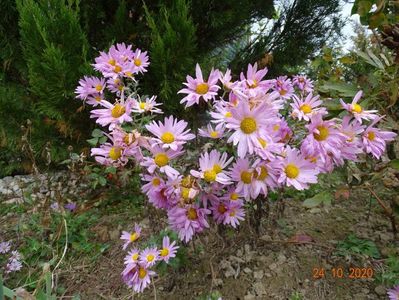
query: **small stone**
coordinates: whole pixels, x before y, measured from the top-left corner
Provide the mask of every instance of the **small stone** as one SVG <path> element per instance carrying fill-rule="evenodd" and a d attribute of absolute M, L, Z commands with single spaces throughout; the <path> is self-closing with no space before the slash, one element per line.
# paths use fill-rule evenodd
<path fill-rule="evenodd" d="M 214 281 L 215 286 L 219 287 L 217 286 L 223 286 L 223 282 L 224 283 L 222 279 L 218 278 L 214 279 Z"/>
<path fill-rule="evenodd" d="M 385 287 L 382 285 L 378 285 L 374 290 L 376 294 L 377 294 L 381 296 L 386 295 L 387 291 Z"/>
<path fill-rule="evenodd" d="M 261 296 L 266 294 L 266 290 L 264 284 L 261 282 L 256 282 L 253 286 L 255 293 L 259 296 Z"/>
<path fill-rule="evenodd" d="M 271 236 L 266 234 L 266 235 L 261 236 L 260 239 L 266 241 L 271 241 L 272 240 Z"/>
<path fill-rule="evenodd" d="M 245 263 L 245 261 L 243 259 L 236 256 L 230 255 L 229 258 L 230 261 L 240 263 Z"/>
<path fill-rule="evenodd" d="M 277 264 L 275 263 L 273 263 L 269 265 L 270 270 L 274 270 L 277 269 Z"/>
<path fill-rule="evenodd" d="M 281 254 L 281 252 L 278 256 L 278 260 L 280 263 L 284 263 L 287 259 L 284 254 Z"/>
<path fill-rule="evenodd" d="M 272 274 L 267 272 L 264 274 L 264 275 L 269 278 L 272 277 Z"/>
<path fill-rule="evenodd" d="M 244 273 L 248 273 L 246 274 L 252 273 L 252 270 L 249 268 L 247 267 L 243 269 Z"/>
<path fill-rule="evenodd" d="M 251 249 L 249 244 L 245 244 L 244 249 L 245 249 L 245 253 L 249 253 Z"/>
<path fill-rule="evenodd" d="M 244 300 L 255 300 L 256 299 L 255 296 L 249 293 L 248 294 L 244 296 Z"/>
<path fill-rule="evenodd" d="M 260 271 L 255 271 L 254 274 L 254 278 L 257 279 L 262 279 L 264 277 L 264 273 L 263 270 L 258 270 Z"/>
<path fill-rule="evenodd" d="M 319 208 L 312 208 L 312 210 L 311 208 L 309 212 L 313 214 L 316 214 L 321 212 L 321 209 Z"/>
<path fill-rule="evenodd" d="M 118 240 L 120 236 L 120 231 L 116 229 L 117 230 L 113 230 L 109 232 L 110 241 L 111 240 Z"/>
<path fill-rule="evenodd" d="M 243 256 L 243 252 L 240 248 L 239 251 L 238 249 L 236 254 L 238 257 L 242 257 Z"/>

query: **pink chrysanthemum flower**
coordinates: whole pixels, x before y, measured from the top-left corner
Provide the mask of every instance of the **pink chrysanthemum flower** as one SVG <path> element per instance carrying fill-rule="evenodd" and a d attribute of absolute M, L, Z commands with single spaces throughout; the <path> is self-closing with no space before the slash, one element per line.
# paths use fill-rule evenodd
<path fill-rule="evenodd" d="M 10 251 L 11 248 L 10 243 L 11 242 L 1 242 L 0 245 L 0 254 L 4 254 Z"/>
<path fill-rule="evenodd" d="M 374 119 L 372 123 L 367 127 L 362 136 L 363 145 L 366 153 L 371 153 L 375 158 L 379 159 L 385 151 L 386 147 L 386 142 L 393 141 L 397 135 L 396 133 L 387 131 L 383 131 L 377 128 L 373 127 L 377 123 L 383 118 L 379 117 Z"/>
<path fill-rule="evenodd" d="M 270 132 L 268 131 L 269 134 L 264 135 L 260 138 L 258 138 L 258 140 L 260 145 L 261 146 L 256 148 L 255 153 L 265 160 L 272 160 L 275 158 L 276 154 L 280 154 L 281 153 L 284 146 L 284 144 L 279 142 L 279 138 L 276 134 L 275 132 Z"/>
<path fill-rule="evenodd" d="M 362 96 L 363 92 L 359 91 L 355 96 L 351 103 L 349 104 L 345 103 L 341 98 L 340 100 L 341 104 L 344 109 L 351 113 L 358 122 L 362 123 L 362 119 L 367 120 L 372 120 L 378 117 L 378 115 L 374 113 L 379 112 L 376 110 L 364 110 L 358 103 L 358 102 Z"/>
<path fill-rule="evenodd" d="M 251 154 L 254 153 L 254 149 L 261 146 L 258 138 L 262 138 L 262 131 L 268 123 L 273 121 L 275 118 L 274 114 L 269 110 L 268 110 L 264 104 L 261 104 L 251 110 L 249 103 L 244 101 L 239 103 L 239 105 L 231 110 L 232 116 L 227 122 L 226 127 L 234 130 L 234 133 L 229 138 L 227 142 L 233 142 L 233 146 L 238 144 L 238 156 L 242 159 L 247 153 Z"/>
<path fill-rule="evenodd" d="M 93 64 L 94 68 L 102 73 L 105 77 L 109 77 L 124 76 L 128 72 L 132 74 L 134 70 L 133 65 L 130 60 L 133 54 L 131 50 L 131 46 L 126 47 L 125 44 L 117 44 L 116 46 L 112 45 L 108 53 L 104 52 L 100 52 L 100 56 L 95 58 L 95 64 Z"/>
<path fill-rule="evenodd" d="M 291 112 L 292 117 L 297 118 L 300 120 L 304 119 L 305 121 L 309 121 L 312 116 L 316 114 L 320 114 L 322 115 L 327 114 L 327 110 L 323 107 L 319 107 L 323 102 L 320 100 L 318 95 L 314 97 L 313 96 L 312 92 L 310 92 L 306 97 L 305 99 L 297 97 L 295 94 L 293 97 L 293 103 L 290 104 L 292 108 L 292 114 Z"/>
<path fill-rule="evenodd" d="M 244 220 L 245 214 L 243 207 L 243 203 L 238 201 L 234 202 L 228 201 L 216 201 L 212 203 L 211 209 L 213 213 L 213 217 L 217 224 L 229 225 L 235 228 L 239 225 L 239 222 Z"/>
<path fill-rule="evenodd" d="M 147 51 L 143 52 L 142 53 L 140 49 L 136 49 L 133 55 L 133 57 L 132 61 L 134 65 L 134 72 L 137 73 L 142 73 L 147 72 L 147 69 L 146 69 L 149 65 L 149 58 L 147 54 Z"/>
<path fill-rule="evenodd" d="M 84 78 L 79 80 L 79 85 L 74 92 L 78 95 L 75 97 L 84 100 L 85 100 L 90 96 L 97 95 L 97 94 L 101 95 L 103 93 L 105 86 L 105 79 L 103 78 L 92 77 L 84 76 Z"/>
<path fill-rule="evenodd" d="M 320 172 L 315 168 L 315 164 L 305 159 L 298 149 L 287 147 L 286 152 L 286 156 L 282 160 L 282 167 L 279 179 L 277 180 L 281 184 L 285 184 L 288 186 L 292 186 L 298 190 L 303 190 L 307 188 L 309 183 L 317 183 L 317 174 Z"/>
<path fill-rule="evenodd" d="M 128 161 L 128 159 L 125 153 L 123 146 L 119 144 L 104 143 L 98 148 L 91 148 L 91 156 L 93 156 L 97 162 L 103 165 L 107 166 L 111 166 L 111 165 L 116 167 L 125 165 Z"/>
<path fill-rule="evenodd" d="M 159 170 L 159 172 L 164 173 L 169 177 L 175 177 L 179 175 L 178 171 L 169 165 L 170 164 L 170 160 L 176 158 L 184 153 L 180 147 L 175 151 L 171 149 L 166 150 L 162 148 L 156 144 L 152 144 L 150 150 L 152 154 L 152 157 L 145 157 L 141 163 L 142 166 L 147 167 L 148 172 L 152 174 L 155 170 Z"/>
<path fill-rule="evenodd" d="M 125 102 L 118 102 L 112 105 L 110 102 L 103 100 L 101 103 L 101 105 L 106 108 L 92 110 L 91 113 L 90 118 L 97 118 L 96 123 L 100 124 L 101 126 L 105 126 L 109 125 L 109 130 L 113 130 L 116 126 L 116 125 L 120 125 L 126 122 L 131 122 L 132 120 L 131 115 L 130 117 L 131 112 L 131 108 L 133 104 L 133 100 L 128 100 Z"/>
<path fill-rule="evenodd" d="M 177 231 L 180 239 L 181 240 L 187 243 L 191 240 L 194 234 L 202 232 L 205 228 L 209 228 L 209 225 L 206 219 L 206 215 L 211 214 L 210 210 L 204 208 L 200 208 L 195 204 L 193 205 L 187 205 L 183 207 L 179 207 L 177 206 L 168 211 L 168 218 L 170 226 L 173 230 Z"/>
<path fill-rule="evenodd" d="M 227 69 L 225 73 L 219 72 L 219 79 L 221 82 L 225 91 L 231 91 L 237 83 L 238 82 L 232 82 L 231 70 L 229 69 Z"/>
<path fill-rule="evenodd" d="M 124 83 L 123 82 L 119 77 L 114 77 L 116 78 L 109 78 L 107 81 L 107 87 L 109 91 L 118 95 L 119 96 L 124 91 L 125 87 Z"/>
<path fill-rule="evenodd" d="M 301 151 L 307 156 L 317 156 L 319 155 L 323 162 L 329 155 L 340 159 L 341 153 L 341 149 L 343 145 L 346 140 L 346 136 L 340 132 L 337 128 L 337 124 L 332 120 L 327 121 L 322 119 L 322 116 L 320 114 L 312 116 L 310 124 L 306 125 L 309 131 L 308 135 L 302 142 L 301 147 Z"/>
<path fill-rule="evenodd" d="M 269 188 L 273 189 L 278 186 L 278 179 L 280 175 L 281 165 L 281 159 L 274 159 L 270 161 L 264 161 L 258 160 L 254 162 L 253 181 L 251 195 L 252 198 L 256 198 L 260 194 L 267 196 Z"/>
<path fill-rule="evenodd" d="M 219 74 L 219 70 L 211 70 L 209 77 L 207 81 L 204 80 L 199 64 L 196 64 L 196 77 L 195 79 L 188 75 L 186 78 L 187 82 L 182 84 L 186 85 L 186 88 L 181 89 L 178 93 L 188 94 L 180 102 L 181 104 L 186 103 L 185 108 L 189 107 L 195 104 L 199 104 L 200 97 L 206 102 L 212 99 L 214 99 L 217 94 L 217 91 L 221 88 L 217 85 Z"/>
<path fill-rule="evenodd" d="M 207 137 L 213 139 L 218 139 L 222 138 L 225 131 L 223 124 L 220 124 L 215 127 L 215 129 L 213 128 L 211 124 L 208 124 L 206 129 L 200 129 L 198 130 L 198 134 L 203 137 Z"/>
<path fill-rule="evenodd" d="M 168 236 L 163 237 L 162 248 L 159 252 L 159 260 L 162 260 L 168 263 L 170 259 L 175 257 L 179 246 L 177 246 L 175 241 L 174 240 L 171 244 L 170 241 L 170 240 Z"/>
<path fill-rule="evenodd" d="M 140 253 L 140 257 L 139 259 L 141 264 L 142 264 L 148 268 L 154 266 L 155 264 L 158 260 L 158 249 L 156 248 L 146 248 Z"/>
<path fill-rule="evenodd" d="M 303 75 L 297 75 L 293 77 L 293 85 L 297 87 L 299 90 L 304 91 L 308 93 L 312 92 L 314 87 L 313 85 L 313 81 L 307 78 L 307 76 Z"/>
<path fill-rule="evenodd" d="M 217 101 L 215 105 L 213 106 L 215 111 L 211 111 L 210 114 L 213 119 L 211 122 L 219 125 L 220 124 L 225 124 L 230 118 L 231 120 L 232 115 L 231 111 L 232 107 L 228 102 L 224 101 Z"/>
<path fill-rule="evenodd" d="M 227 185 L 231 183 L 230 178 L 223 172 L 224 168 L 228 166 L 234 158 L 227 159 L 227 153 L 222 154 L 216 150 L 212 150 L 209 154 L 206 152 L 202 153 L 200 157 L 199 162 L 201 172 L 194 170 L 190 171 L 191 175 L 198 178 L 202 178 L 209 183 L 218 182 L 224 185 Z"/>
<path fill-rule="evenodd" d="M 244 73 L 241 72 L 240 76 L 240 80 L 241 80 L 243 84 L 243 88 L 245 88 L 247 93 L 249 97 L 253 97 L 260 93 L 265 93 L 272 85 L 272 80 L 263 80 L 269 69 L 265 68 L 257 70 L 257 63 L 253 64 L 255 65 L 248 64 L 247 72 L 245 77 Z"/>
<path fill-rule="evenodd" d="M 123 246 L 123 250 L 125 250 L 128 246 L 129 244 L 134 242 L 137 241 L 141 234 L 141 227 L 137 224 L 135 224 L 134 231 L 132 232 L 123 231 L 120 239 L 125 240 L 125 242 Z"/>
<path fill-rule="evenodd" d="M 172 116 L 164 118 L 164 124 L 159 121 L 158 124 L 154 121 L 149 124 L 145 126 L 147 130 L 156 136 L 157 138 L 153 139 L 156 143 L 161 145 L 161 147 L 165 149 L 169 148 L 176 151 L 177 149 L 188 141 L 195 138 L 195 135 L 190 133 L 190 129 L 186 129 L 188 123 L 182 120 L 179 121 Z"/>
<path fill-rule="evenodd" d="M 144 113 L 148 112 L 161 114 L 163 113 L 161 109 L 156 106 L 159 106 L 163 104 L 161 103 L 157 103 L 156 100 L 156 96 L 152 96 L 151 98 L 146 97 L 145 101 L 134 101 L 134 104 L 132 108 L 132 111 L 138 113 Z"/>
<path fill-rule="evenodd" d="M 237 183 L 236 189 L 236 193 L 241 194 L 247 200 L 249 200 L 251 196 L 253 177 L 253 170 L 250 166 L 249 160 L 245 158 L 238 158 L 236 162 L 235 162 L 230 170 L 230 175 L 233 181 Z"/>
<path fill-rule="evenodd" d="M 224 201 L 241 202 L 242 204 L 243 200 L 241 199 L 242 197 L 242 195 L 236 192 L 236 187 L 234 186 L 230 186 L 227 190 L 225 194 L 221 197 L 216 198 Z"/>
<path fill-rule="evenodd" d="M 137 264 L 139 262 L 140 254 L 140 250 L 137 248 L 133 248 L 135 249 L 130 250 L 127 255 L 126 255 L 124 260 L 124 264 L 128 265 L 129 264 Z"/>
<path fill-rule="evenodd" d="M 273 123 L 268 126 L 268 131 L 266 132 L 271 132 L 273 137 L 277 137 L 277 141 L 279 142 L 286 143 L 290 140 L 293 134 L 293 133 L 287 122 L 284 118 L 280 118 L 282 119 L 277 119 L 277 121 Z"/>
<path fill-rule="evenodd" d="M 164 181 L 158 174 L 155 173 L 151 175 L 144 175 L 142 176 L 142 180 L 147 182 L 146 184 L 142 185 L 141 189 L 143 193 L 147 194 L 148 195 L 149 193 L 160 189 L 165 182 Z"/>
<path fill-rule="evenodd" d="M 399 300 L 399 285 L 396 286 L 392 288 L 387 291 L 387 294 L 389 298 L 389 300 Z"/>
<path fill-rule="evenodd" d="M 281 98 L 285 99 L 289 99 L 293 96 L 294 92 L 294 89 L 291 80 L 286 77 L 288 76 L 278 76 L 273 82 L 273 89 L 279 93 Z"/>
<path fill-rule="evenodd" d="M 342 120 L 340 131 L 346 136 L 346 140 L 344 144 L 341 148 L 341 155 L 343 159 L 338 162 L 337 160 L 337 165 L 343 165 L 344 161 L 342 160 L 345 159 L 353 161 L 357 161 L 357 155 L 363 152 L 363 147 L 360 136 L 363 132 L 366 127 L 362 125 L 356 120 L 351 121 L 352 118 L 349 116 L 344 116 Z"/>
<path fill-rule="evenodd" d="M 133 288 L 134 291 L 139 293 L 143 292 L 145 288 L 149 285 L 151 281 L 151 277 L 155 276 L 156 274 L 155 272 L 149 269 L 143 264 L 128 264 L 122 273 L 122 277 L 124 281 L 128 286 Z"/>

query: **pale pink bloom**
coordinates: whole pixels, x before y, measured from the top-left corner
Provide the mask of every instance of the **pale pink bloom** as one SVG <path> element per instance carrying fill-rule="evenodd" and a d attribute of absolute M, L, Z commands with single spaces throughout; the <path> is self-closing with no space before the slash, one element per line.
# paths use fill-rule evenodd
<path fill-rule="evenodd" d="M 88 96 L 85 102 L 86 103 L 95 107 L 101 105 L 101 101 L 105 99 L 104 96 L 104 94 L 95 93 Z"/>
<path fill-rule="evenodd" d="M 206 102 L 215 98 L 220 87 L 217 84 L 219 75 L 219 71 L 212 69 L 209 76 L 208 80 L 204 80 L 199 64 L 196 64 L 196 77 L 195 79 L 188 75 L 186 78 L 187 82 L 182 84 L 186 85 L 186 88 L 181 89 L 178 93 L 188 94 L 180 102 L 181 104 L 186 103 L 185 108 L 189 107 L 195 104 L 199 104 L 200 98 L 201 98 Z"/>
<path fill-rule="evenodd" d="M 218 197 L 217 199 L 221 198 L 220 199 L 220 200 L 237 202 L 237 201 L 242 203 L 244 201 L 240 198 L 244 197 L 241 194 L 236 192 L 236 187 L 234 186 L 229 186 L 229 187 L 225 193 L 222 197 Z"/>
<path fill-rule="evenodd" d="M 106 142 L 108 143 L 101 144 L 99 148 L 91 148 L 91 156 L 93 156 L 97 162 L 103 165 L 107 166 L 111 166 L 119 167 L 124 165 L 128 162 L 128 158 L 125 153 L 123 146 L 119 144 L 113 144 Z"/>
<path fill-rule="evenodd" d="M 131 115 L 130 117 L 131 112 L 131 108 L 133 104 L 133 100 L 128 100 L 125 102 L 121 101 L 114 104 L 111 104 L 110 102 L 103 100 L 101 103 L 101 105 L 106 108 L 92 110 L 91 113 L 90 118 L 97 118 L 96 123 L 100 124 L 101 126 L 105 126 L 109 125 L 109 130 L 113 130 L 116 126 L 116 125 L 120 125 L 126 122 L 131 122 L 132 120 Z"/>
<path fill-rule="evenodd" d="M 340 131 L 346 136 L 346 140 L 344 144 L 341 149 L 341 155 L 343 159 L 339 161 L 336 161 L 337 165 L 343 165 L 344 161 L 342 160 L 345 159 L 353 161 L 357 161 L 357 155 L 363 152 L 363 147 L 360 135 L 364 132 L 365 126 L 361 125 L 356 119 L 351 122 L 352 117 L 348 116 L 344 116 L 342 120 Z"/>
<path fill-rule="evenodd" d="M 312 116 L 316 114 L 320 114 L 322 115 L 327 114 L 327 110 L 323 107 L 319 107 L 323 102 L 320 100 L 318 95 L 314 97 L 313 96 L 312 92 L 310 92 L 305 99 L 302 97 L 300 98 L 295 95 L 293 97 L 293 103 L 290 104 L 293 110 L 292 111 L 291 116 L 300 120 L 304 119 L 305 121 L 309 121 Z"/>
<path fill-rule="evenodd" d="M 226 127 L 235 131 L 233 133 L 229 138 L 227 142 L 237 146 L 238 143 L 238 156 L 242 159 L 247 153 L 251 154 L 254 153 L 254 149 L 261 147 L 259 140 L 262 136 L 262 131 L 264 131 L 268 123 L 273 122 L 276 115 L 266 108 L 265 104 L 261 104 L 251 110 L 250 105 L 244 101 L 239 103 L 239 105 L 231 110 L 232 117 L 228 119 Z"/>
<path fill-rule="evenodd" d="M 258 155 L 263 159 L 266 160 L 272 160 L 277 156 L 275 155 L 281 154 L 282 150 L 284 146 L 284 143 L 279 142 L 280 137 L 275 133 L 277 132 L 271 131 L 269 127 L 266 133 L 267 134 L 262 134 L 262 137 L 258 138 L 259 143 L 261 147 L 256 147 L 255 152 Z"/>
<path fill-rule="evenodd" d="M 251 199 L 252 186 L 254 175 L 253 169 L 250 166 L 249 160 L 246 158 L 238 158 L 236 162 L 235 162 L 230 170 L 230 176 L 234 182 L 237 182 L 236 189 L 235 191 L 243 196 L 247 200 Z"/>
<path fill-rule="evenodd" d="M 191 240 L 194 234 L 202 232 L 205 228 L 209 228 L 209 225 L 207 221 L 207 215 L 211 213 L 211 211 L 205 208 L 200 208 L 195 204 L 191 205 L 185 205 L 184 207 L 180 207 L 176 206 L 168 211 L 168 218 L 171 229 L 177 231 L 180 239 L 181 240 L 187 243 Z"/>
<path fill-rule="evenodd" d="M 281 98 L 285 99 L 289 99 L 293 96 L 294 92 L 294 89 L 291 80 L 286 77 L 288 76 L 280 76 L 273 80 L 273 89 L 279 93 Z"/>
<path fill-rule="evenodd" d="M 363 145 L 366 153 L 371 153 L 375 158 L 379 159 L 385 151 L 386 147 L 386 142 L 393 141 L 397 135 L 396 133 L 388 131 L 384 131 L 372 126 L 374 126 L 384 117 L 378 117 L 373 120 L 371 124 L 367 127 L 362 136 Z"/>
<path fill-rule="evenodd" d="M 106 77 L 110 77 L 125 76 L 126 73 L 134 73 L 134 66 L 131 61 L 132 53 L 130 44 L 127 48 L 124 44 L 117 44 L 116 46 L 112 45 L 108 53 L 104 52 L 100 52 L 100 56 L 95 58 L 95 64 L 93 64 L 94 68 L 102 73 Z"/>
<path fill-rule="evenodd" d="M 135 249 L 130 250 L 127 255 L 126 255 L 124 260 L 124 264 L 128 265 L 129 264 L 137 264 L 139 262 L 140 254 L 140 250 L 137 248 L 133 248 Z"/>
<path fill-rule="evenodd" d="M 273 190 L 278 186 L 278 179 L 280 175 L 281 169 L 281 159 L 274 159 L 270 161 L 263 161 L 258 159 L 254 162 L 253 166 L 254 172 L 253 170 L 254 175 L 251 194 L 251 197 L 255 199 L 260 194 L 267 196 L 269 188 Z"/>
<path fill-rule="evenodd" d="M 172 116 L 164 118 L 164 123 L 159 121 L 158 124 L 154 121 L 144 127 L 158 138 L 152 139 L 164 149 L 169 148 L 173 150 L 177 150 L 181 146 L 185 144 L 188 141 L 195 138 L 195 135 L 190 133 L 190 129 L 186 129 L 188 123 L 182 120 L 179 121 Z"/>
<path fill-rule="evenodd" d="M 140 263 L 148 268 L 154 266 L 157 262 L 159 258 L 158 255 L 158 249 L 156 248 L 146 248 L 140 253 L 140 257 L 139 259 Z"/>
<path fill-rule="evenodd" d="M 303 190 L 307 188 L 309 183 L 317 183 L 317 175 L 319 172 L 316 168 L 314 163 L 312 163 L 304 158 L 304 156 L 300 153 L 298 149 L 288 147 L 287 145 L 286 152 L 286 156 L 282 159 L 281 172 L 278 181 L 281 184 L 285 184 L 288 186 L 292 186 L 298 190 Z"/>
<path fill-rule="evenodd" d="M 265 68 L 257 71 L 257 63 L 253 64 L 255 65 L 248 64 L 247 72 L 245 77 L 244 73 L 240 73 L 240 79 L 243 84 L 242 85 L 249 97 L 253 97 L 260 93 L 265 93 L 268 89 L 272 87 L 272 80 L 263 80 L 269 69 Z"/>
<path fill-rule="evenodd" d="M 156 100 L 156 96 L 153 96 L 150 98 L 147 97 L 144 101 L 134 101 L 134 103 L 132 107 L 132 111 L 138 113 L 143 113 L 148 112 L 161 114 L 163 113 L 161 109 L 156 106 L 159 106 L 163 104 L 161 103 L 157 103 Z"/>
<path fill-rule="evenodd" d="M 152 144 L 150 150 L 153 157 L 145 157 L 141 163 L 141 165 L 147 168 L 148 172 L 152 174 L 157 170 L 162 173 L 164 173 L 169 177 L 175 177 L 179 175 L 178 171 L 172 167 L 170 165 L 171 160 L 183 154 L 184 152 L 180 147 L 176 151 L 171 149 L 166 150 L 162 148 L 156 144 Z"/>
<path fill-rule="evenodd" d="M 222 154 L 216 150 L 212 150 L 209 154 L 206 152 L 202 153 L 199 159 L 200 171 L 192 170 L 190 172 L 192 176 L 199 178 L 203 178 L 206 182 L 211 183 L 216 181 L 222 184 L 227 185 L 231 183 L 229 176 L 227 176 L 223 169 L 228 166 L 234 158 L 227 159 L 227 153 Z"/>
<path fill-rule="evenodd" d="M 78 95 L 75 97 L 83 100 L 86 100 L 88 97 L 99 94 L 102 95 L 105 87 L 105 80 L 106 79 L 102 78 L 84 76 L 84 78 L 79 80 L 79 85 L 74 92 Z"/>
<path fill-rule="evenodd" d="M 332 156 L 339 159 L 341 155 L 341 149 L 344 144 L 346 140 L 346 136 L 337 128 L 338 126 L 334 120 L 323 120 L 321 115 L 315 115 L 311 118 L 311 122 L 306 126 L 310 132 L 302 142 L 301 147 L 301 151 L 307 156 L 317 156 L 319 155 L 323 162 L 328 156 Z"/>
<path fill-rule="evenodd" d="M 367 120 L 372 120 L 378 117 L 377 112 L 379 111 L 375 110 L 364 110 L 358 103 L 358 102 L 362 96 L 363 92 L 359 91 L 355 96 L 351 103 L 349 104 L 345 103 L 341 98 L 340 100 L 341 104 L 344 109 L 351 113 L 358 122 L 362 123 L 362 119 Z"/>
<path fill-rule="evenodd" d="M 132 232 L 123 231 L 121 236 L 120 238 L 121 240 L 125 240 L 125 242 L 123 246 L 123 250 L 125 250 L 128 246 L 129 244 L 137 241 L 141 234 L 141 227 L 137 224 L 135 224 L 134 229 L 134 231 Z"/>
<path fill-rule="evenodd" d="M 293 77 L 293 85 L 297 87 L 299 90 L 304 91 L 308 93 L 312 92 L 314 87 L 313 85 L 313 81 L 307 78 L 307 76 L 303 75 L 297 75 Z"/>
<path fill-rule="evenodd" d="M 231 111 L 232 107 L 228 102 L 221 100 L 222 101 L 217 101 L 215 105 L 213 106 L 214 110 L 210 112 L 211 117 L 213 118 L 212 123 L 221 124 L 225 124 L 228 120 L 232 118 L 232 114 Z"/>
<path fill-rule="evenodd" d="M 271 133 L 272 136 L 277 138 L 277 142 L 287 143 L 291 138 L 293 134 L 293 133 L 287 122 L 284 118 L 281 118 L 270 124 L 267 129 L 267 132 Z"/>
<path fill-rule="evenodd" d="M 216 201 L 212 203 L 211 209 L 213 213 L 213 217 L 217 224 L 230 225 L 234 228 L 238 226 L 240 221 L 244 220 L 245 213 L 242 202 L 236 201 L 237 202 L 227 201 Z"/>
<path fill-rule="evenodd" d="M 125 86 L 121 78 L 117 77 L 113 77 L 115 78 L 109 78 L 107 81 L 107 87 L 109 91 L 118 95 L 119 96 L 125 90 Z"/>
<path fill-rule="evenodd" d="M 147 69 L 146 69 L 149 65 L 149 58 L 147 54 L 147 51 L 143 52 L 142 53 L 140 49 L 136 49 L 133 55 L 132 62 L 134 65 L 134 69 L 133 67 L 134 73 L 142 73 L 147 72 Z"/>
<path fill-rule="evenodd" d="M 143 155 L 140 147 L 149 148 L 149 144 L 147 138 L 143 136 L 135 129 L 130 132 L 125 132 L 121 127 L 117 127 L 111 132 L 112 138 L 110 135 L 106 134 L 115 144 L 122 146 L 123 150 L 123 154 L 126 156 L 133 157 L 137 162 L 141 162 L 143 158 Z"/>
<path fill-rule="evenodd" d="M 227 69 L 225 73 L 219 72 L 219 79 L 223 85 L 224 90 L 229 91 L 233 89 L 237 84 L 237 82 L 232 82 L 231 70 L 229 69 Z"/>
<path fill-rule="evenodd" d="M 179 246 L 177 246 L 175 241 L 174 240 L 171 244 L 170 241 L 170 240 L 168 236 L 164 236 L 166 237 L 163 237 L 162 248 L 163 249 L 159 250 L 159 260 L 162 260 L 168 263 L 170 259 L 175 257 Z"/>
<path fill-rule="evenodd" d="M 223 138 L 223 135 L 225 131 L 223 124 L 220 124 L 215 127 L 215 129 L 213 128 L 211 124 L 208 124 L 206 128 L 207 129 L 198 129 L 198 134 L 203 137 L 207 137 L 213 139 L 218 139 Z"/>
<path fill-rule="evenodd" d="M 159 190 L 165 183 L 163 179 L 156 173 L 154 173 L 150 175 L 142 175 L 141 178 L 142 180 L 148 182 L 141 186 L 141 188 L 142 192 L 148 195 L 151 192 Z"/>
<path fill-rule="evenodd" d="M 124 282 L 136 292 L 139 293 L 143 292 L 146 287 L 151 283 L 151 278 L 157 274 L 155 272 L 149 269 L 143 264 L 128 264 L 122 273 L 122 278 Z"/>

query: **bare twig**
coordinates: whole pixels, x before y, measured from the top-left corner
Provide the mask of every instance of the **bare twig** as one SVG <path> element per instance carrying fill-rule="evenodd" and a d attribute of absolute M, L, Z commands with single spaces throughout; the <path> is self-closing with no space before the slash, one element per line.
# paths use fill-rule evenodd
<path fill-rule="evenodd" d="M 59 266 L 63 260 L 67 251 L 68 245 L 68 232 L 67 223 L 65 218 L 63 218 L 65 229 L 65 244 L 62 256 L 61 257 L 57 264 L 54 268 L 52 272 L 52 277 L 51 275 L 52 283 L 52 288 L 54 288 L 54 274 L 56 270 Z"/>

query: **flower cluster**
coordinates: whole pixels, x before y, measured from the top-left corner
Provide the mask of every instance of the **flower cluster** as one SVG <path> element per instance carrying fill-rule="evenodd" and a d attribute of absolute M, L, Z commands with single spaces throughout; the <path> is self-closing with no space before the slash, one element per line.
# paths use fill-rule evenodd
<path fill-rule="evenodd" d="M 156 247 L 148 247 L 142 250 L 134 246 L 127 254 L 124 261 L 125 267 L 122 273 L 122 277 L 125 283 L 136 292 L 142 292 L 150 283 L 152 277 L 157 274 L 152 270 L 156 265 L 158 263 L 162 262 L 169 263 L 170 259 L 175 257 L 178 247 L 175 241 L 171 242 L 168 236 L 163 237 L 161 250 Z M 123 248 L 125 251 L 131 243 L 135 244 L 141 235 L 141 227 L 136 224 L 133 232 L 122 232 L 121 239 L 125 241 Z"/>
<path fill-rule="evenodd" d="M 360 100 L 363 92 L 358 93 L 350 104 L 341 100 L 342 110 L 338 117 L 332 117 L 315 90 L 312 80 L 303 75 L 293 77 L 281 76 L 275 79 L 266 79 L 268 68 L 258 69 L 257 64 L 251 65 L 235 81 L 230 70 L 223 73 L 213 68 L 207 78 L 197 63 L 195 70 L 195 77 L 187 76 L 186 86 L 177 93 L 185 95 L 181 101 L 187 109 L 203 101 L 208 103 L 210 121 L 196 132 L 191 132 L 187 122 L 168 115 L 157 121 L 152 118 L 162 113 L 155 96 L 142 100 L 136 89 L 138 83 L 135 75 L 145 72 L 149 62 L 145 52 L 131 50 L 130 46 L 119 44 L 96 59 L 95 69 L 102 73 L 103 78 L 83 79 L 76 91 L 79 98 L 94 106 L 99 105 L 103 108 L 91 110 L 91 117 L 104 128 L 104 134 L 109 141 L 90 151 L 99 164 L 118 167 L 125 166 L 132 160 L 142 167 L 142 191 L 153 206 L 166 212 L 170 228 L 177 232 L 182 241 L 189 242 L 194 236 L 210 226 L 210 221 L 236 228 L 245 216 L 245 204 L 259 197 L 267 197 L 268 193 L 286 187 L 302 190 L 317 182 L 319 174 L 331 172 L 335 167 L 344 165 L 346 160 L 357 161 L 369 153 L 377 159 L 383 155 L 387 143 L 395 138 L 396 134 L 377 127 L 382 118 L 375 110 L 366 110 Z M 200 138 L 207 143 L 202 153 L 197 149 L 198 164 L 187 160 L 187 145 L 195 139 L 199 142 Z M 143 278 L 149 278 L 150 274 L 143 268 Z M 135 274 L 141 269 L 136 267 L 130 270 Z M 107 95 L 115 100 L 111 101 L 104 100 Z M 143 64 L 137 66 L 135 58 Z M 227 152 L 220 149 L 235 149 Z M 127 243 L 131 236 L 126 235 Z"/>
<path fill-rule="evenodd" d="M 3 254 L 6 259 L 7 262 L 4 268 L 5 274 L 18 271 L 22 268 L 21 258 L 21 255 L 17 250 L 11 251 L 11 242 L 7 241 L 2 241 L 4 242 L 0 242 L 0 254 Z"/>

